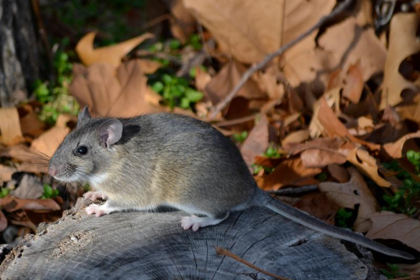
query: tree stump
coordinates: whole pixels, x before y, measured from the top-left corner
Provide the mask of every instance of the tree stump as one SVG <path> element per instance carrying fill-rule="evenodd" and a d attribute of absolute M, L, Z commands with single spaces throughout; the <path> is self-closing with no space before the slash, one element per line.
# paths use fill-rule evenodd
<path fill-rule="evenodd" d="M 340 241 L 308 229 L 263 208 L 254 208 L 234 213 L 225 221 L 219 225 L 201 229 L 197 232 L 185 231 L 180 227 L 180 219 L 185 213 L 176 211 L 155 213 L 147 212 L 136 212 L 114 213 L 99 218 L 87 215 L 84 211 L 87 201 L 80 198 L 75 208 L 67 212 L 60 220 L 41 229 L 35 236 L 28 236 L 7 255 L 0 268 L 1 279 L 249 279 L 274 279 L 229 257 L 217 255 L 215 251 L 216 245 L 222 247 L 260 268 L 273 274 L 293 279 L 368 279 L 369 268 L 353 254 L 347 251 Z"/>

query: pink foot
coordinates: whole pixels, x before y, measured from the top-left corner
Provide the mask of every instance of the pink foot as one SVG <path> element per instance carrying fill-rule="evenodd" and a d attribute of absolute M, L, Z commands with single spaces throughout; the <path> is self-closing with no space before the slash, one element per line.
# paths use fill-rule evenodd
<path fill-rule="evenodd" d="M 113 209 L 106 206 L 106 204 L 102 205 L 92 204 L 87 207 L 86 208 L 86 213 L 89 215 L 93 215 L 93 214 L 97 217 L 98 217 L 109 214 Z"/>
<path fill-rule="evenodd" d="M 84 198 L 89 199 L 93 201 L 100 199 L 102 200 L 106 200 L 109 198 L 103 193 L 98 191 L 92 192 L 94 191 L 90 191 L 84 194 Z"/>
<path fill-rule="evenodd" d="M 191 228 L 195 232 L 199 230 L 201 228 L 213 225 L 217 225 L 228 217 L 228 215 L 225 217 L 221 219 L 217 219 L 209 217 L 198 217 L 194 215 L 192 215 L 188 217 L 183 217 L 181 221 L 181 225 L 185 231 Z"/>

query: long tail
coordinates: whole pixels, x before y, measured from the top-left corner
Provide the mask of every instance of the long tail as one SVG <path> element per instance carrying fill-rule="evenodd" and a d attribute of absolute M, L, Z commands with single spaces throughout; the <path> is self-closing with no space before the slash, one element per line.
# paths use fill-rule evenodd
<path fill-rule="evenodd" d="M 261 190 L 257 190 L 252 204 L 265 207 L 287 218 L 304 226 L 314 230 L 336 238 L 352 242 L 389 256 L 397 257 L 409 260 L 413 260 L 416 258 L 408 253 L 390 248 L 356 233 L 327 224 L 320 220 L 300 210 L 279 201 L 271 197 Z"/>

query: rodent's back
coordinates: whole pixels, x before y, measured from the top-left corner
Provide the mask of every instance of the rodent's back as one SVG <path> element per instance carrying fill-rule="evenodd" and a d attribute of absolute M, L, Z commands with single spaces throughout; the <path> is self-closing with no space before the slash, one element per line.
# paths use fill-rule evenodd
<path fill-rule="evenodd" d="M 203 208 L 213 211 L 217 208 L 221 211 L 229 210 L 239 204 L 246 203 L 251 199 L 256 187 L 255 182 L 235 144 L 218 131 L 206 123 L 189 117 L 173 114 L 161 113 L 141 116 L 131 119 L 120 119 L 126 128 L 138 126 L 139 130 L 135 137 L 125 143 L 125 147 L 129 158 L 126 169 L 134 168 L 133 173 L 137 166 L 143 170 L 137 172 L 146 172 L 150 175 L 147 184 L 165 200 L 170 204 L 185 204 L 195 200 Z"/>

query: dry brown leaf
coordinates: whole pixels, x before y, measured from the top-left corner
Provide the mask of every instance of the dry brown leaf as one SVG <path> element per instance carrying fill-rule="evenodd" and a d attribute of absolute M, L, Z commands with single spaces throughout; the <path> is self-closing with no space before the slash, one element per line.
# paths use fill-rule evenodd
<path fill-rule="evenodd" d="M 335 215 L 339 208 L 336 204 L 328 200 L 326 193 L 310 193 L 303 196 L 299 201 L 294 204 L 294 206 L 331 225 L 335 225 Z"/>
<path fill-rule="evenodd" d="M 346 162 L 347 161 L 346 156 L 341 153 L 338 151 L 329 151 L 318 149 L 309 149 L 304 151 L 303 151 L 300 156 L 305 167 L 312 168 L 322 168 L 330 164 L 336 163 L 337 164 L 342 164 Z"/>
<path fill-rule="evenodd" d="M 12 107 L 13 108 L 0 108 L 0 126 L 1 142 L 6 145 L 13 145 L 23 141 L 23 137 L 20 124 L 18 112 L 16 108 Z"/>
<path fill-rule="evenodd" d="M 408 216 L 387 211 L 377 213 L 373 213 L 370 217 L 372 223 L 372 227 L 368 232 L 366 236 L 372 239 L 394 239 L 400 241 L 404 244 L 417 250 L 420 251 L 420 221 L 409 217 Z"/>
<path fill-rule="evenodd" d="M 344 155 L 348 154 L 350 150 L 354 149 L 355 146 L 351 143 L 347 142 L 342 139 L 337 137 L 331 138 L 325 137 L 327 138 L 319 138 L 303 143 L 287 143 L 283 144 L 283 149 L 291 155 L 295 155 L 309 149 L 314 149 L 323 150 L 331 152 L 338 152 Z"/>
<path fill-rule="evenodd" d="M 45 131 L 45 124 L 39 119 L 37 115 L 29 104 L 26 104 L 19 107 L 18 110 L 20 118 L 20 124 L 23 135 L 28 135 L 33 137 L 37 137 Z"/>
<path fill-rule="evenodd" d="M 207 85 L 211 80 L 212 78 L 208 72 L 204 71 L 199 67 L 195 67 L 196 71 L 195 81 L 195 85 L 197 89 L 198 90 L 204 92 Z"/>
<path fill-rule="evenodd" d="M 258 72 L 255 79 L 262 91 L 267 93 L 268 97 L 271 99 L 278 100 L 279 104 L 283 100 L 285 93 L 285 88 L 284 84 L 279 81 L 279 76 L 281 75 L 281 71 L 277 64 L 272 64 L 263 71 Z"/>
<path fill-rule="evenodd" d="M 379 41 L 372 28 L 364 28 L 357 24 L 357 20 L 353 17 L 350 17 L 343 22 L 329 28 L 327 32 L 321 37 L 319 41 L 321 48 L 315 48 L 315 44 L 314 40 L 315 34 L 306 38 L 284 54 L 284 71 L 287 78 L 292 86 L 297 86 L 302 83 L 316 80 L 322 83 L 326 87 L 331 72 L 339 68 L 348 70 L 350 65 L 356 63 L 359 59 L 363 70 L 363 80 L 366 81 L 374 74 L 383 71 L 386 57 L 386 50 L 383 44 Z M 330 1 L 324 5 L 331 5 Z M 336 1 L 332 1 L 333 6 Z"/>
<path fill-rule="evenodd" d="M 12 175 L 17 171 L 16 168 L 11 167 L 2 165 L 0 163 L 0 183 L 5 182 L 7 182 L 11 180 L 12 179 Z"/>
<path fill-rule="evenodd" d="M 255 127 L 254 127 L 245 141 L 241 149 L 241 153 L 245 161 L 249 167 L 253 164 L 256 156 L 264 153 L 267 149 L 269 145 L 268 130 L 268 121 L 266 116 L 262 115 L 261 119 Z"/>
<path fill-rule="evenodd" d="M 22 199 L 37 199 L 41 197 L 44 191 L 43 185 L 40 181 L 38 177 L 27 174 L 24 174 L 24 175 L 17 188 L 10 193 L 14 197 Z"/>
<path fill-rule="evenodd" d="M 397 13 L 392 18 L 390 26 L 389 47 L 384 73 L 384 78 L 380 108 L 383 109 L 388 105 L 394 106 L 403 101 L 401 93 L 405 90 L 417 91 L 417 87 L 410 81 L 404 78 L 400 72 L 401 63 L 410 56 L 420 51 L 420 43 L 417 38 L 417 27 L 419 23 L 419 17 L 414 13 Z"/>
<path fill-rule="evenodd" d="M 185 7 L 182 0 L 175 0 L 170 2 L 170 11 L 173 17 L 171 19 L 171 27 L 170 25 L 172 35 L 183 43 L 185 43 L 195 31 L 197 24 L 194 18 L 188 11 Z"/>
<path fill-rule="evenodd" d="M 305 129 L 301 130 L 295 131 L 291 133 L 282 140 L 282 144 L 295 143 L 300 143 L 309 139 L 309 130 Z"/>
<path fill-rule="evenodd" d="M 318 174 L 322 172 L 322 170 L 318 168 L 308 168 L 304 166 L 301 158 L 294 158 L 286 159 L 281 162 L 272 173 L 264 177 L 258 182 L 260 187 L 266 190 L 276 190 L 285 185 L 305 185 L 309 184 L 314 183 L 313 177 Z"/>
<path fill-rule="evenodd" d="M 372 179 L 376 184 L 382 187 L 389 187 L 393 184 L 383 178 L 379 174 L 379 168 L 375 159 L 370 155 L 368 151 L 361 149 L 356 148 L 351 151 L 346 159 L 350 162 L 360 171 L 365 175 Z"/>
<path fill-rule="evenodd" d="M 55 201 L 51 199 L 22 199 L 15 197 L 9 195 L 4 198 L 0 199 L 0 206 L 8 212 L 13 212 L 19 210 L 46 211 L 57 211 L 61 209 L 59 205 Z"/>
<path fill-rule="evenodd" d="M 339 206 L 354 209 L 356 204 L 359 204 L 358 215 L 353 226 L 357 232 L 367 232 L 371 227 L 371 223 L 370 219 L 371 215 L 379 210 L 379 206 L 375 198 L 364 181 L 362 176 L 353 168 L 349 168 L 348 171 L 350 174 L 350 181 L 346 183 L 340 183 L 324 182 L 319 184 L 320 191 L 325 192 L 328 198 Z"/>
<path fill-rule="evenodd" d="M 4 211 L 0 211 L 0 232 L 2 232 L 7 228 L 8 224 L 7 218 L 5 216 L 3 212 Z"/>
<path fill-rule="evenodd" d="M 420 138 L 420 131 L 416 131 L 418 132 L 408 134 L 404 136 L 397 141 L 393 143 L 388 143 L 384 145 L 383 146 L 384 151 L 391 157 L 395 159 L 403 157 L 402 156 L 403 148 L 406 141 L 410 139 L 416 138 Z"/>
<path fill-rule="evenodd" d="M 184 5 L 212 34 L 216 39 L 222 51 L 232 54 L 237 60 L 246 63 L 252 63 L 261 61 L 265 56 L 280 47 L 282 38 L 284 0 L 277 0 L 265 2 L 249 1 L 236 0 L 226 1 L 218 0 L 208 1 L 184 0 Z"/>
<path fill-rule="evenodd" d="M 238 63 L 234 61 L 232 61 L 222 68 L 215 77 L 212 78 L 205 88 L 205 92 L 207 96 L 214 105 L 218 103 L 225 98 L 225 97 L 233 88 L 238 83 L 246 69 L 245 67 Z M 260 91 L 256 83 L 249 79 L 245 84 L 240 90 L 237 95 L 239 97 L 243 97 L 249 99 L 255 99 L 264 98 L 267 96 Z"/>
<path fill-rule="evenodd" d="M 363 75 L 363 73 L 360 60 L 359 60 L 354 64 L 350 65 L 347 75 L 345 79 L 345 85 L 343 89 L 343 96 L 350 100 L 352 102 L 356 104 L 359 103 L 360 98 L 362 94 L 364 86 Z"/>
<path fill-rule="evenodd" d="M 146 33 L 142 35 L 123 42 L 119 43 L 115 45 L 93 49 L 93 44 L 96 33 L 92 32 L 85 35 L 77 44 L 75 49 L 81 61 L 87 66 L 91 65 L 98 62 L 107 63 L 111 65 L 115 68 L 119 66 L 123 57 L 127 55 L 130 51 L 145 40 L 153 37 L 153 35 L 149 33 Z"/>
<path fill-rule="evenodd" d="M 350 176 L 346 169 L 343 167 L 337 164 L 331 164 L 327 167 L 331 176 L 335 179 L 340 183 L 345 183 L 349 181 L 350 180 Z"/>
<path fill-rule="evenodd" d="M 122 64 L 118 69 L 116 73 L 110 64 L 96 63 L 87 68 L 80 65 L 74 65 L 74 77 L 69 89 L 71 94 L 76 98 L 81 106 L 88 106 L 93 117 L 99 117 L 109 116 L 118 117 L 133 117 L 141 114 L 158 112 L 168 110 L 157 103 L 156 93 L 147 89 L 147 80 L 142 69 L 140 60 L 132 60 Z"/>
<path fill-rule="evenodd" d="M 334 88 L 324 93 L 324 95 L 313 104 L 313 114 L 312 118 L 310 122 L 309 129 L 311 138 L 315 138 L 320 136 L 321 134 L 325 134 L 325 132 L 331 132 L 330 129 L 326 131 L 326 129 L 321 122 L 320 113 L 324 114 L 328 114 L 328 116 L 332 114 L 334 115 L 339 113 L 340 96 L 340 92 L 341 88 Z M 324 112 L 327 106 L 328 111 Z M 336 110 L 334 111 L 330 108 L 332 107 Z M 335 122 L 339 122 L 338 118 Z M 338 128 L 342 129 L 342 125 Z"/>
<path fill-rule="evenodd" d="M 139 59 L 139 62 L 141 66 L 141 68 L 144 74 L 151 74 L 155 72 L 161 67 L 162 67 L 162 64 L 158 62 L 153 60 L 143 59 Z"/>
<path fill-rule="evenodd" d="M 31 145 L 31 149 L 33 149 L 40 153 L 45 155 L 51 157 L 67 135 L 69 134 L 70 130 L 68 127 L 59 127 L 55 126 L 50 129 L 34 140 Z"/>

